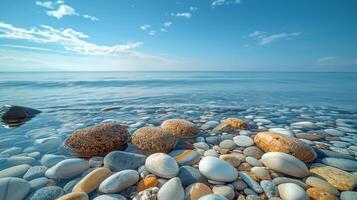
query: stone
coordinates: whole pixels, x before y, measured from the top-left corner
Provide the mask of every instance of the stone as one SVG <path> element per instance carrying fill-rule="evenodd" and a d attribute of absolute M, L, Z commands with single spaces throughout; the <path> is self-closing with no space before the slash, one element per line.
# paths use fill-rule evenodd
<path fill-rule="evenodd" d="M 249 194 L 251 195 L 247 195 L 246 200 L 260 200 L 262 199 L 258 196 L 254 194 Z"/>
<path fill-rule="evenodd" d="M 6 105 L 2 107 L 1 106 L 0 111 L 1 121 L 5 123 L 8 127 L 15 127 L 20 126 L 20 125 L 34 117 L 36 115 L 40 113 L 42 111 L 37 110 L 32 108 L 19 106 L 11 105 Z"/>
<path fill-rule="evenodd" d="M 60 197 L 61 198 L 55 199 L 58 200 L 89 200 L 89 198 L 87 194 L 88 193 L 82 192 L 72 192 L 74 193 L 70 193 Z"/>
<path fill-rule="evenodd" d="M 138 193 L 147 189 L 151 187 L 156 187 L 158 184 L 159 183 L 157 178 L 154 176 L 149 176 L 151 177 L 147 177 L 141 180 L 140 181 L 137 186 L 136 189 L 136 190 Z"/>
<path fill-rule="evenodd" d="M 173 158 L 166 154 L 162 153 L 156 153 L 151 155 L 146 159 L 145 164 L 146 169 L 150 172 L 160 177 L 166 178 L 170 178 L 174 177 L 178 174 L 179 170 L 178 164 L 177 163 Z"/>
<path fill-rule="evenodd" d="M 74 187 L 81 179 L 81 177 L 77 177 L 79 178 L 76 178 L 72 180 L 71 180 L 68 182 L 63 186 L 63 191 L 64 189 L 65 193 L 71 193 Z"/>
<path fill-rule="evenodd" d="M 41 164 L 49 168 L 55 165 L 59 162 L 65 159 L 66 159 L 66 157 L 62 155 L 46 154 L 41 158 Z"/>
<path fill-rule="evenodd" d="M 23 165 L 18 165 L 13 167 L 7 168 L 5 169 L 0 171 L 0 178 L 11 177 L 23 177 L 23 176 L 31 166 L 27 164 L 21 164 Z"/>
<path fill-rule="evenodd" d="M 89 193 L 95 190 L 111 173 L 111 172 L 108 168 L 102 167 L 94 170 L 87 175 L 78 182 L 74 187 L 72 191 L 75 192 L 82 192 Z"/>
<path fill-rule="evenodd" d="M 147 157 L 144 155 L 127 152 L 119 151 L 114 151 L 107 154 L 104 158 L 104 166 L 108 168 L 112 171 L 120 171 L 128 169 L 136 169 L 144 164 Z"/>
<path fill-rule="evenodd" d="M 344 133 L 344 132 L 334 129 L 326 129 L 323 131 L 332 136 L 337 136 L 338 137 L 346 135 Z"/>
<path fill-rule="evenodd" d="M 238 171 L 229 163 L 218 158 L 214 157 L 204 157 L 199 163 L 199 170 L 203 176 L 204 176 L 209 179 L 214 181 L 227 182 L 231 182 L 236 180 L 238 176 Z"/>
<path fill-rule="evenodd" d="M 293 137 L 295 137 L 294 133 L 291 131 L 284 128 L 271 128 L 270 127 L 269 132 L 275 132 L 286 135 Z"/>
<path fill-rule="evenodd" d="M 309 198 L 305 190 L 296 184 L 292 183 L 285 183 L 279 185 L 278 188 L 279 193 L 282 200 L 309 200 Z"/>
<path fill-rule="evenodd" d="M 322 179 L 316 177 L 310 176 L 312 177 L 309 177 L 305 180 L 306 184 L 312 187 L 318 188 L 326 191 L 336 196 L 340 196 L 338 195 L 340 194 L 338 190 L 334 188 L 331 184 Z"/>
<path fill-rule="evenodd" d="M 166 120 L 161 124 L 161 128 L 167 132 L 168 132 L 172 134 L 177 138 L 187 138 L 194 137 L 199 131 L 194 124 L 186 120 L 182 119 L 168 119 L 170 120 Z"/>
<path fill-rule="evenodd" d="M 55 184 L 56 183 L 52 180 L 45 177 L 40 177 L 42 178 L 37 178 L 30 181 L 29 182 L 31 187 L 31 191 L 34 191 L 39 189 L 43 187 L 50 186 L 54 186 Z"/>
<path fill-rule="evenodd" d="M 198 200 L 199 198 L 208 194 L 212 194 L 213 192 L 206 184 L 202 183 L 193 183 L 185 188 L 185 200 Z"/>
<path fill-rule="evenodd" d="M 29 168 L 27 172 L 24 174 L 23 179 L 27 180 L 28 181 L 38 178 L 46 176 L 45 175 L 45 173 L 47 169 L 47 167 L 43 166 L 36 166 Z"/>
<path fill-rule="evenodd" d="M 338 198 L 332 194 L 326 191 L 319 188 L 315 188 L 314 187 L 310 188 L 306 191 L 308 195 L 311 199 L 324 200 L 338 200 Z"/>
<path fill-rule="evenodd" d="M 225 120 L 224 121 L 212 130 L 215 132 L 224 132 L 237 134 L 239 131 L 239 129 L 244 129 L 248 128 L 248 123 L 240 119 L 234 118 L 229 118 Z"/>
<path fill-rule="evenodd" d="M 97 167 L 101 167 L 103 164 L 104 157 L 95 156 L 95 157 L 90 158 L 89 161 L 90 166 L 95 168 Z"/>
<path fill-rule="evenodd" d="M 292 176 L 302 178 L 308 175 L 309 173 L 307 166 L 301 161 L 293 156 L 290 155 L 285 153 L 279 152 L 268 152 L 270 153 L 266 153 L 262 156 L 261 161 L 264 165 L 275 171 L 286 174 Z"/>
<path fill-rule="evenodd" d="M 250 146 L 248 147 L 243 150 L 243 154 L 247 156 L 253 157 L 257 159 L 260 159 L 261 157 L 264 153 L 262 150 L 255 146 Z"/>
<path fill-rule="evenodd" d="M 236 144 L 231 140 L 227 140 L 229 139 L 221 141 L 219 145 L 221 147 L 219 148 L 227 149 L 231 150 L 235 148 Z"/>
<path fill-rule="evenodd" d="M 353 191 L 345 191 L 341 193 L 340 198 L 342 200 L 353 200 L 357 199 L 357 192 Z"/>
<path fill-rule="evenodd" d="M 312 122 L 307 121 L 304 121 L 300 122 L 296 122 L 291 124 L 292 127 L 301 128 L 311 128 L 315 127 L 315 124 Z"/>
<path fill-rule="evenodd" d="M 318 135 L 306 133 L 297 133 L 295 134 L 297 138 L 302 139 L 308 140 L 311 141 L 317 141 L 321 139 L 322 138 Z"/>
<path fill-rule="evenodd" d="M 229 200 L 233 200 L 234 196 L 235 196 L 235 192 L 234 191 L 231 187 L 224 185 L 216 185 L 214 186 L 213 186 L 212 190 L 214 194 L 216 194 L 221 195 L 225 197 Z"/>
<path fill-rule="evenodd" d="M 239 166 L 241 162 L 240 159 L 239 160 L 236 156 L 229 154 L 226 154 L 222 155 L 218 158 L 225 161 L 229 163 L 234 167 L 238 167 Z"/>
<path fill-rule="evenodd" d="M 200 160 L 200 155 L 197 151 L 193 150 L 175 150 L 171 152 L 170 151 L 169 155 L 174 158 L 179 165 L 192 165 L 196 163 Z"/>
<path fill-rule="evenodd" d="M 210 136 L 206 137 L 206 142 L 212 145 L 215 145 L 220 143 L 221 139 L 219 136 Z"/>
<path fill-rule="evenodd" d="M 237 180 L 233 182 L 232 183 L 232 184 L 236 190 L 241 191 L 247 188 L 248 186 L 244 181 L 239 179 L 240 180 Z"/>
<path fill-rule="evenodd" d="M 157 196 L 159 189 L 158 187 L 153 187 L 149 188 L 145 190 L 138 193 L 135 197 L 136 200 L 157 200 Z"/>
<path fill-rule="evenodd" d="M 254 191 L 258 193 L 262 193 L 263 192 L 263 188 L 251 177 L 245 172 L 239 172 L 239 176 L 242 177 L 243 181 L 249 185 Z"/>
<path fill-rule="evenodd" d="M 266 180 L 271 179 L 271 177 L 268 170 L 267 170 L 263 167 L 253 167 L 252 169 L 251 167 L 251 172 L 255 174 L 258 178 L 262 180 Z"/>
<path fill-rule="evenodd" d="M 272 132 L 260 132 L 255 136 L 254 140 L 257 146 L 261 149 L 266 152 L 281 152 L 289 154 L 305 162 L 311 162 L 316 159 L 317 156 L 313 148 L 309 146 L 309 145 L 294 138 L 289 136 L 278 133 Z"/>
<path fill-rule="evenodd" d="M 58 198 L 65 194 L 62 188 L 57 186 L 47 186 L 49 187 L 45 187 L 41 188 L 30 195 L 28 199 L 31 200 L 53 200 Z"/>
<path fill-rule="evenodd" d="M 119 194 L 103 194 L 105 195 L 101 195 L 94 198 L 93 200 L 126 200 L 128 199 L 123 196 Z M 136 199 L 139 200 L 152 200 L 150 199 Z"/>
<path fill-rule="evenodd" d="M 204 156 L 208 156 L 219 157 L 219 155 L 214 149 L 210 149 L 204 152 Z"/>
<path fill-rule="evenodd" d="M 129 133 L 126 126 L 118 124 L 112 123 L 107 124 L 102 124 L 96 125 L 82 129 L 76 131 L 69 136 L 65 141 L 65 147 L 71 149 L 76 156 L 80 157 L 87 158 L 95 156 L 104 156 L 112 151 L 119 150 L 125 150 L 126 146 L 129 137 Z"/>
<path fill-rule="evenodd" d="M 179 178 L 175 177 L 176 178 L 172 178 L 165 183 L 160 189 L 158 193 L 158 200 L 174 200 L 172 199 L 179 200 L 184 200 L 185 196 L 185 193 L 183 188 L 181 184 L 181 182 Z"/>
<path fill-rule="evenodd" d="M 254 143 L 253 139 L 248 136 L 242 135 L 238 135 L 240 136 L 235 136 L 233 139 L 234 142 L 237 146 L 241 147 L 245 147 L 252 146 Z"/>
<path fill-rule="evenodd" d="M 206 178 L 202 176 L 198 169 L 190 166 L 182 166 L 181 168 L 180 166 L 178 177 L 179 177 L 181 181 L 183 186 L 187 186 L 193 183 L 200 182 L 205 182 L 206 180 Z"/>
<path fill-rule="evenodd" d="M 277 188 L 275 184 L 271 181 L 268 180 L 264 180 L 260 182 L 261 187 L 262 187 L 264 192 L 268 198 L 277 197 L 279 196 L 279 193 Z"/>
<path fill-rule="evenodd" d="M 349 160 L 350 159 L 336 158 L 332 158 L 327 157 L 322 159 L 322 163 L 326 164 L 327 165 L 341 169 L 347 171 L 353 172 L 357 172 L 357 161 Z"/>
<path fill-rule="evenodd" d="M 20 154 L 21 153 L 23 149 L 19 147 L 12 147 L 7 149 L 6 149 L 0 153 L 0 155 L 7 155 L 12 156 L 18 154 Z"/>
<path fill-rule="evenodd" d="M 67 159 L 60 162 L 55 165 L 47 170 L 45 174 L 47 178 L 58 179 L 66 179 L 74 177 L 79 175 L 89 168 L 89 164 L 88 161 L 82 159 L 74 158 L 70 158 L 72 159 Z"/>
<path fill-rule="evenodd" d="M 0 178 L 0 199 L 3 200 L 21 200 L 25 198 L 29 192 L 30 190 L 30 185 L 26 180 L 18 178 L 14 178 L 10 177 L 12 178 Z"/>
<path fill-rule="evenodd" d="M 99 191 L 103 193 L 117 193 L 135 184 L 139 181 L 139 175 L 137 171 L 133 170 L 123 170 L 112 175 L 105 179 L 99 186 Z"/>
<path fill-rule="evenodd" d="M 25 164 L 29 164 L 33 163 L 36 159 L 32 158 L 33 157 L 21 156 L 12 156 L 7 159 L 7 164 L 12 166 L 15 165 Z"/>
<path fill-rule="evenodd" d="M 305 183 L 297 179 L 290 178 L 286 177 L 277 177 L 275 178 L 271 181 L 277 185 L 283 184 L 286 183 L 293 183 L 298 185 L 306 190 L 308 187 Z"/>
<path fill-rule="evenodd" d="M 262 166 L 262 163 L 258 160 L 252 157 L 246 157 L 246 162 L 253 166 L 258 167 Z"/>
<path fill-rule="evenodd" d="M 349 155 L 328 150 L 315 148 L 315 152 L 316 152 L 319 158 L 332 157 L 338 158 L 342 158 L 351 160 L 355 160 L 355 158 Z"/>
<path fill-rule="evenodd" d="M 319 176 L 323 178 L 328 182 L 334 187 L 339 190 L 345 191 L 349 190 L 353 190 L 353 189 L 357 184 L 357 178 L 351 174 L 345 171 L 341 170 L 340 169 L 328 166 L 323 166 L 319 167 L 315 167 L 310 169 L 310 172 Z"/>
<path fill-rule="evenodd" d="M 176 139 L 175 136 L 169 133 L 158 127 L 143 127 L 136 130 L 131 139 L 131 143 L 144 153 L 147 154 L 151 154 L 160 152 L 165 153 L 167 153 L 171 151 L 174 147 L 176 143 Z"/>
<path fill-rule="evenodd" d="M 205 151 L 209 150 L 209 145 L 207 143 L 203 142 L 197 142 L 193 144 L 194 148 L 199 149 L 205 150 Z"/>
<path fill-rule="evenodd" d="M 203 196 L 198 199 L 199 200 L 226 200 L 228 199 L 224 197 L 224 196 L 216 194 L 209 194 L 204 196 Z"/>

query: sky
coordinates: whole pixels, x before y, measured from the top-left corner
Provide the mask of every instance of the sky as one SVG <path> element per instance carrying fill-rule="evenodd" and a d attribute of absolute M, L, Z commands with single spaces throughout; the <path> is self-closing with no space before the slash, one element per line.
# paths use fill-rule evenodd
<path fill-rule="evenodd" d="M 16 0 L 0 0 L 0 71 L 132 71 L 142 71 L 161 70 L 165 71 L 200 70 L 221 71 L 225 70 L 244 71 L 318 71 L 357 72 L 357 1 L 352 0 L 194 0 Z"/>

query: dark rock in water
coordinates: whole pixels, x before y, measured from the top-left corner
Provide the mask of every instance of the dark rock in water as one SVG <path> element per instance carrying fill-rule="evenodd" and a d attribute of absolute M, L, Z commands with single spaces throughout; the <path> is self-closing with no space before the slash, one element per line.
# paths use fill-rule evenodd
<path fill-rule="evenodd" d="M 317 154 L 318 158 L 332 157 L 337 158 L 342 158 L 351 160 L 355 160 L 355 158 L 349 155 L 341 153 L 335 152 L 328 150 L 321 149 L 315 148 L 314 149 Z"/>
<path fill-rule="evenodd" d="M 115 106 L 113 107 L 109 107 L 101 109 L 102 112 L 108 112 L 114 110 L 120 109 L 123 107 L 119 106 Z"/>
<path fill-rule="evenodd" d="M 107 167 L 113 171 L 120 171 L 128 169 L 136 169 L 140 166 L 145 164 L 146 156 L 144 155 L 126 152 L 120 151 L 113 151 L 105 156 L 104 159 L 104 166 Z"/>
<path fill-rule="evenodd" d="M 34 109 L 26 107 L 9 105 L 6 105 L 2 107 L 1 106 L 0 111 L 1 121 L 4 122 L 7 127 L 16 127 L 21 125 L 32 118 L 33 117 L 37 114 L 39 114 L 41 111 Z"/>

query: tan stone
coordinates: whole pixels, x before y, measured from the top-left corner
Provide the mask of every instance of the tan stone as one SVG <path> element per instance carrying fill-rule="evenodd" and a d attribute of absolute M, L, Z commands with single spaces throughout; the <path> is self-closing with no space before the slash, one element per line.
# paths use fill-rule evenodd
<path fill-rule="evenodd" d="M 250 171 L 252 167 L 249 163 L 243 162 L 245 163 L 240 164 L 238 168 L 239 171 Z"/>
<path fill-rule="evenodd" d="M 236 157 L 233 155 L 227 154 L 223 154 L 225 155 L 222 155 L 219 157 L 220 159 L 225 161 L 229 163 L 234 167 L 238 167 L 240 164 L 240 160 Z"/>
<path fill-rule="evenodd" d="M 213 191 L 208 186 L 203 183 L 193 183 L 185 188 L 185 200 L 197 200 L 201 197 L 205 195 L 213 193 Z"/>
<path fill-rule="evenodd" d="M 305 139 L 309 140 L 314 141 L 320 140 L 322 138 L 318 135 L 311 134 L 307 133 L 305 134 L 299 133 L 295 133 L 295 136 L 300 139 Z"/>
<path fill-rule="evenodd" d="M 80 157 L 87 158 L 95 156 L 104 156 L 110 152 L 116 150 L 123 150 L 126 148 L 128 139 L 129 137 L 129 133 L 126 126 L 114 123 L 109 124 L 104 124 L 96 125 L 82 129 L 78 130 L 73 133 L 66 139 L 65 143 L 65 147 L 71 149 L 76 156 Z"/>
<path fill-rule="evenodd" d="M 146 154 L 161 153 L 167 153 L 172 150 L 176 143 L 176 138 L 171 134 L 158 127 L 144 127 L 137 130 L 136 130 L 131 139 L 131 143 L 139 149 L 144 153 Z"/>
<path fill-rule="evenodd" d="M 87 194 L 88 193 L 82 192 L 73 192 L 68 194 L 67 194 L 63 196 L 62 196 L 56 200 L 89 200 L 89 198 Z"/>
<path fill-rule="evenodd" d="M 89 193 L 95 190 L 100 184 L 102 182 L 111 174 L 111 172 L 108 168 L 102 167 L 97 169 L 96 169 L 91 172 L 78 182 L 74 187 L 72 191 L 75 192 L 82 192 Z"/>
<path fill-rule="evenodd" d="M 147 177 L 141 180 L 138 184 L 136 190 L 138 193 L 152 187 L 156 187 L 157 186 L 159 182 L 157 178 L 153 176 L 149 177 Z"/>
<path fill-rule="evenodd" d="M 313 200 L 338 200 L 338 198 L 332 194 L 326 191 L 322 190 L 321 189 L 312 187 L 313 188 L 309 188 L 307 191 L 308 196 Z"/>
<path fill-rule="evenodd" d="M 199 131 L 194 124 L 186 120 L 182 119 L 168 119 L 170 120 L 166 120 L 161 124 L 161 128 L 166 131 L 174 135 L 175 137 L 180 138 L 189 138 L 195 136 Z"/>
<path fill-rule="evenodd" d="M 316 159 L 317 155 L 316 154 L 312 147 L 311 147 L 307 144 L 298 140 L 298 139 L 282 134 L 274 132 L 260 132 L 255 136 L 254 140 L 257 146 L 266 152 L 281 152 L 289 154 L 305 162 L 311 162 Z"/>
<path fill-rule="evenodd" d="M 244 129 L 248 128 L 248 123 L 240 119 L 234 118 L 229 118 L 225 120 L 224 121 L 212 130 L 215 132 L 225 132 L 237 134 L 240 129 Z"/>
<path fill-rule="evenodd" d="M 338 189 L 343 191 L 352 190 L 357 184 L 357 178 L 350 173 L 347 172 L 333 167 L 327 166 L 320 166 L 322 167 L 317 167 L 310 169 L 310 172 L 319 176 L 325 179 L 333 186 Z"/>

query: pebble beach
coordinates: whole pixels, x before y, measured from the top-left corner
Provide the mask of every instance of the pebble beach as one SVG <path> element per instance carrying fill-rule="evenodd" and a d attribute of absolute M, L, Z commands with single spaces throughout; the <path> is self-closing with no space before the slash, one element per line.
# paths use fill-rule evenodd
<path fill-rule="evenodd" d="M 75 127 L 49 125 L 45 128 L 33 128 L 25 132 L 7 132 L 0 134 L 0 200 L 48 200 L 52 199 L 67 200 L 79 199 L 114 200 L 134 199 L 139 200 L 184 200 L 257 200 L 262 199 L 279 200 L 303 200 L 307 199 L 332 200 L 357 200 L 356 186 L 357 182 L 357 112 L 323 106 L 284 107 L 280 106 L 258 106 L 242 108 L 224 107 L 183 106 L 181 107 L 107 107 L 99 110 L 99 117 L 74 120 Z M 25 127 L 51 112 L 46 111 L 23 125 Z M 133 118 L 116 120 L 115 116 L 126 116 L 129 112 Z M 68 134 L 59 134 L 65 130 Z"/>

